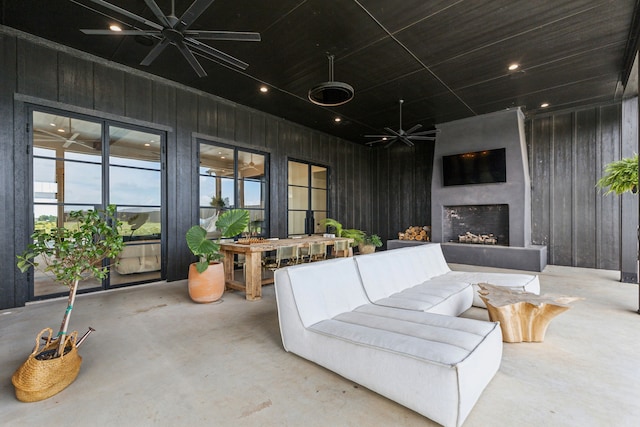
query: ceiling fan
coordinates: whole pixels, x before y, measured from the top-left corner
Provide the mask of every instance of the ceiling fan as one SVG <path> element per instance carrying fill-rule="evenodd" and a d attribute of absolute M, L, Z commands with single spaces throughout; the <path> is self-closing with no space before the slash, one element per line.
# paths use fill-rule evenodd
<path fill-rule="evenodd" d="M 245 164 L 239 169 L 244 172 L 248 170 L 254 170 L 254 171 L 259 173 L 260 171 L 256 166 L 256 165 L 253 160 L 253 155 L 251 152 L 251 158 L 249 163 L 247 164 Z"/>
<path fill-rule="evenodd" d="M 211 40 L 238 41 L 261 41 L 260 33 L 250 32 L 193 30 L 188 29 L 198 17 L 212 4 L 214 0 L 195 0 L 180 18 L 175 15 L 175 0 L 171 1 L 172 9 L 170 15 L 165 15 L 157 4 L 155 0 L 145 0 L 146 4 L 160 23 L 160 25 L 103 0 L 90 0 L 93 2 L 120 14 L 128 17 L 151 28 L 150 30 L 135 29 L 118 31 L 95 29 L 80 29 L 84 34 L 93 35 L 132 35 L 152 37 L 159 40 L 155 46 L 142 61 L 140 65 L 147 66 L 151 64 L 169 44 L 175 45 L 189 63 L 200 78 L 208 75 L 202 66 L 194 56 L 194 51 L 212 60 L 220 60 L 244 70 L 248 67 L 247 63 L 199 41 L 198 39 Z"/>
<path fill-rule="evenodd" d="M 384 148 L 387 148 L 397 141 L 401 141 L 410 146 L 414 146 L 414 141 L 418 141 L 429 140 L 433 141 L 437 138 L 434 136 L 427 136 L 436 134 L 439 130 L 429 130 L 417 132 L 422 126 L 421 124 L 417 124 L 408 130 L 402 130 L 402 106 L 404 101 L 400 98 L 399 102 L 400 106 L 400 112 L 399 129 L 396 131 L 388 127 L 383 128 L 388 133 L 385 135 L 363 135 L 368 138 L 376 138 L 376 140 L 367 142 L 366 145 L 372 145 L 379 142 L 387 142 Z"/>

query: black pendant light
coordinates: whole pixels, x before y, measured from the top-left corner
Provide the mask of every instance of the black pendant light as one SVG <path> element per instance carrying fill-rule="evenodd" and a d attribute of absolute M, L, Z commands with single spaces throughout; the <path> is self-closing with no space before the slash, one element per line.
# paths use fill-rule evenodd
<path fill-rule="evenodd" d="M 334 55 L 328 55 L 329 63 L 329 81 L 318 84 L 309 90 L 308 95 L 309 100 L 315 104 L 323 106 L 338 106 L 349 102 L 354 96 L 354 91 L 353 87 L 346 83 L 334 81 L 333 65 Z"/>

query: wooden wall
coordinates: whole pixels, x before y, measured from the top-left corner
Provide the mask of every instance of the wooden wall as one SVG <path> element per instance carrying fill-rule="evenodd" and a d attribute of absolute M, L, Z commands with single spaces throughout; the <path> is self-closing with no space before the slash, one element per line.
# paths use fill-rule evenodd
<path fill-rule="evenodd" d="M 28 242 L 29 194 L 28 187 L 30 159 L 26 149 L 31 137 L 25 132 L 26 108 L 30 103 L 156 129 L 167 132 L 166 176 L 167 221 L 164 233 L 166 240 L 166 271 L 168 280 L 185 279 L 188 264 L 192 259 L 184 240 L 184 233 L 198 218 L 197 205 L 198 197 L 197 160 L 198 138 L 264 151 L 270 154 L 270 223 L 272 236 L 285 237 L 287 230 L 287 162 L 289 158 L 322 164 L 329 168 L 331 189 L 330 202 L 331 215 L 350 227 L 372 230 L 370 149 L 204 93 L 134 70 L 130 69 L 0 26 L 0 113 L 3 118 L 0 128 L 0 249 L 0 256 L 9 262 L 0 263 L 0 309 L 24 305 L 28 297 L 27 276 L 15 269 L 15 254 L 21 252 Z"/>
<path fill-rule="evenodd" d="M 615 104 L 535 117 L 527 121 L 527 136 L 532 187 L 532 244 L 548 245 L 548 264 L 618 270 L 620 266 L 621 224 L 621 197 L 612 195 L 603 195 L 595 186 L 606 164 L 631 153 L 638 148 L 624 146 L 621 136 L 621 104 Z"/>

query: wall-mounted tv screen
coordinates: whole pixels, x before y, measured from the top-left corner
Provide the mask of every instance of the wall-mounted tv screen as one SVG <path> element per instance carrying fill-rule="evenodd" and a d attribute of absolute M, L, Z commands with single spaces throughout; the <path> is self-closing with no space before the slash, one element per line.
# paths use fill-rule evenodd
<path fill-rule="evenodd" d="M 495 183 L 506 182 L 506 159 L 505 148 L 443 156 L 443 182 L 444 186 L 464 185 L 490 183 Z"/>

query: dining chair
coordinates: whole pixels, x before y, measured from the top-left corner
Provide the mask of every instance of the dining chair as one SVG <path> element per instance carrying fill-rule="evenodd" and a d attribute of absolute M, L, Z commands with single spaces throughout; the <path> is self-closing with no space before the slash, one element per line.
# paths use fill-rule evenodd
<path fill-rule="evenodd" d="M 349 244 L 348 240 L 337 240 L 334 242 L 333 249 L 333 257 L 348 257 L 349 255 Z"/>
<path fill-rule="evenodd" d="M 293 265 L 299 263 L 298 246 L 292 245 L 294 246 L 281 246 L 276 248 L 276 259 L 270 262 L 265 263 L 265 267 L 273 271 L 286 265 Z"/>
<path fill-rule="evenodd" d="M 309 244 L 307 259 L 308 262 L 319 261 L 325 259 L 327 254 L 326 251 L 326 246 L 327 248 L 326 242 L 314 242 Z"/>

